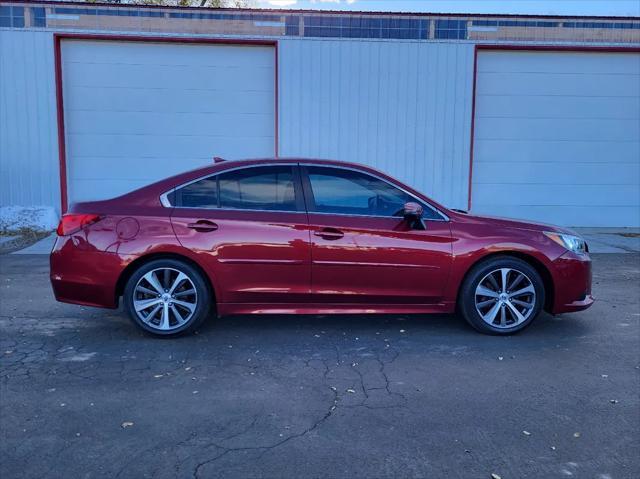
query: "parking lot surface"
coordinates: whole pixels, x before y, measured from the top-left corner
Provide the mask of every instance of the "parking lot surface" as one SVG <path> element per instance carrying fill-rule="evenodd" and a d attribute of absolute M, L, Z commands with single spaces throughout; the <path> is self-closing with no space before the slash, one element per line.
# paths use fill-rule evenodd
<path fill-rule="evenodd" d="M 138 331 L 123 313 L 55 303 L 48 281 L 48 256 L 0 255 L 0 478 L 55 477 L 346 478 L 481 477 L 522 478 L 632 478 L 640 476 L 640 254 L 594 255 L 594 307 L 584 312 L 553 317 L 544 314 L 523 333 L 508 338 L 478 335 L 456 316 L 248 316 L 211 320 L 195 335 L 169 340 L 152 338 Z"/>

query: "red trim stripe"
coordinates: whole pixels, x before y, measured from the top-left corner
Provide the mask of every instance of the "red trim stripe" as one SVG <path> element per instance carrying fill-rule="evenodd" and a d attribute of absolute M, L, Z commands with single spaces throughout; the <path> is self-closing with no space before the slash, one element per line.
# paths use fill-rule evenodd
<path fill-rule="evenodd" d="M 274 69 L 275 67 L 275 109 L 274 113 L 275 117 L 275 128 L 274 132 L 275 146 L 275 157 L 277 158 L 279 155 L 279 53 L 278 44 L 276 41 L 274 47 L 275 58 L 274 63 L 275 61 Z"/>
<path fill-rule="evenodd" d="M 68 207 L 67 182 L 66 149 L 65 135 L 64 114 L 63 94 L 62 83 L 62 67 L 60 37 L 58 34 L 54 34 L 54 59 L 55 69 L 57 124 L 59 164 L 60 191 L 61 201 L 61 214 L 67 213 Z"/>
<path fill-rule="evenodd" d="M 471 210 L 472 181 L 473 173 L 474 140 L 475 119 L 476 99 L 477 68 L 478 52 L 477 45 L 474 49 L 472 84 L 472 98 L 471 115 L 470 138 L 470 158 L 469 163 L 468 186 L 468 196 L 467 209 Z"/>

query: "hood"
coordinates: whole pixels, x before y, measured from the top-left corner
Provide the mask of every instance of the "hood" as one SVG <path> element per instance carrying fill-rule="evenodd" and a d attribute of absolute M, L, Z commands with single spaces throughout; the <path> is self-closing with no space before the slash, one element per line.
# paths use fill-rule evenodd
<path fill-rule="evenodd" d="M 493 216 L 472 214 L 455 209 L 455 216 L 457 220 L 468 223 L 489 224 L 497 226 L 524 230 L 539 231 L 548 231 L 560 233 L 565 233 L 580 236 L 578 233 L 568 228 L 546 223 Z"/>

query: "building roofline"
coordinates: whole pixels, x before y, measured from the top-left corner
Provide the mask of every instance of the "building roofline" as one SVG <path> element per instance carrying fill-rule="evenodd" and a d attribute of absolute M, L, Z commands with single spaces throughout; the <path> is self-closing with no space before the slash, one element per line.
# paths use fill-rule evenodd
<path fill-rule="evenodd" d="M 481 13 L 459 13 L 415 12 L 371 11 L 292 9 L 250 8 L 220 8 L 189 6 L 173 6 L 129 4 L 119 4 L 103 2 L 93 2 L 57 1 L 45 0 L 41 1 L 33 0 L 5 0 L 6 3 L 29 4 L 41 4 L 53 6 L 72 6 L 90 8 L 133 8 L 162 9 L 215 12 L 226 12 L 269 13 L 290 15 L 301 14 L 317 14 L 367 16 L 397 16 L 420 17 L 469 17 L 492 18 L 518 18 L 575 19 L 630 20 L 639 20 L 640 16 L 600 16 L 578 15 L 515 14 Z"/>

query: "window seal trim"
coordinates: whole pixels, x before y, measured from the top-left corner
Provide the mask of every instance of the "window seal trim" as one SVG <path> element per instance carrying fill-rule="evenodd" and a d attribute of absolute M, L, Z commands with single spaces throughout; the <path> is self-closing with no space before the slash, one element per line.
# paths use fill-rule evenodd
<path fill-rule="evenodd" d="M 217 211 L 228 211 L 249 212 L 272 213 L 279 213 L 298 214 L 302 214 L 306 215 L 306 211 L 290 210 L 276 210 L 254 209 L 232 208 L 226 207 L 214 208 L 192 207 L 179 207 L 171 207 L 174 208 L 184 210 Z"/>
<path fill-rule="evenodd" d="M 172 188 L 172 189 L 168 191 L 161 194 L 159 198 L 161 205 L 166 208 L 174 208 L 174 207 L 170 202 L 168 198 L 168 195 L 172 193 L 176 190 L 176 188 Z"/>

